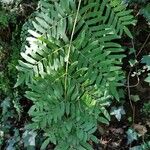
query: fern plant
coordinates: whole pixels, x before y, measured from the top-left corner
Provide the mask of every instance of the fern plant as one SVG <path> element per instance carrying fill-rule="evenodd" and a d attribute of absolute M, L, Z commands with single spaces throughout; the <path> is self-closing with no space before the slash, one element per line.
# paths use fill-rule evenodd
<path fill-rule="evenodd" d="M 39 3 L 39 7 L 32 22 L 34 29 L 28 31 L 31 36 L 27 37 L 28 44 L 25 46 L 26 48 L 25 52 L 20 52 L 23 60 L 19 60 L 19 66 L 16 67 L 19 71 L 18 80 L 15 87 L 25 83 L 29 89 L 26 93 L 27 98 L 33 101 L 33 106 L 30 108 L 29 113 L 32 118 L 32 123 L 28 127 L 33 130 L 42 129 L 45 133 L 46 139 L 41 148 L 42 149 L 46 148 L 49 142 L 56 144 L 56 150 L 69 150 L 78 149 L 76 150 L 92 149 L 92 148 L 88 141 L 98 142 L 97 138 L 93 134 L 97 128 L 97 123 L 104 123 L 108 124 L 110 120 L 110 116 L 106 108 L 110 103 L 113 97 L 119 101 L 119 97 L 117 87 L 122 86 L 121 82 L 124 78 L 124 74 L 121 70 L 121 59 L 125 56 L 121 53 L 124 51 L 120 45 L 114 42 L 114 40 L 121 38 L 124 31 L 131 39 L 133 37 L 127 27 L 127 26 L 135 23 L 136 22 L 131 14 L 132 10 L 126 10 L 126 6 L 121 3 L 121 1 L 99 0 L 67 0 L 47 1 L 41 0 Z"/>

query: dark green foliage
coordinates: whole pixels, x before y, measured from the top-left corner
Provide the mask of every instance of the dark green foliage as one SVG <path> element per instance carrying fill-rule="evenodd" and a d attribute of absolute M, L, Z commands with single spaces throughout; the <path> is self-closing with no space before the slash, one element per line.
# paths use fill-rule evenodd
<path fill-rule="evenodd" d="M 147 1 L 149 0 L 122 0 L 126 3 L 129 3 L 130 5 L 130 3 L 134 5 L 140 6 L 140 8 L 139 13 L 144 16 L 147 21 L 149 22 L 150 20 L 150 2 Z"/>
<path fill-rule="evenodd" d="M 148 3 L 145 7 L 141 8 L 140 13 L 145 17 L 148 22 L 150 22 L 150 3 Z"/>
<path fill-rule="evenodd" d="M 136 3 L 140 4 L 144 4 L 148 2 L 148 0 L 122 0 L 125 2 L 129 3 L 133 3 L 138 4 Z"/>
<path fill-rule="evenodd" d="M 143 144 L 130 148 L 130 150 L 149 150 L 150 148 L 150 141 L 146 142 L 143 143 Z"/>
<path fill-rule="evenodd" d="M 0 31 L 3 29 L 8 28 L 10 24 L 15 24 L 16 22 L 17 10 L 16 10 L 14 5 L 14 9 L 13 7 L 11 10 L 5 6 L 1 7 L 3 6 L 0 6 Z"/>
<path fill-rule="evenodd" d="M 5 11 L 1 10 L 0 13 L 0 27 L 3 28 L 7 27 L 8 25 L 9 19 Z"/>
<path fill-rule="evenodd" d="M 147 102 L 146 104 L 145 102 L 142 110 L 147 117 L 150 116 L 150 102 Z"/>
<path fill-rule="evenodd" d="M 26 97 L 33 101 L 33 106 L 30 108 L 29 113 L 32 118 L 33 123 L 28 126 L 28 128 L 33 130 L 40 129 L 44 130 L 46 139 L 42 146 L 42 149 L 46 148 L 47 144 L 51 142 L 57 145 L 56 149 L 60 150 L 87 149 L 92 149 L 87 141 L 91 140 L 97 142 L 96 138 L 93 134 L 97 128 L 97 122 L 109 124 L 110 116 L 105 107 L 109 106 L 112 98 L 119 100 L 119 96 L 117 91 L 117 87 L 122 86 L 121 82 L 124 78 L 124 74 L 121 70 L 121 61 L 124 56 L 122 53 L 124 51 L 120 45 L 112 41 L 120 38 L 124 32 L 132 39 L 132 35 L 126 26 L 136 23 L 131 14 L 132 10 L 126 10 L 126 7 L 118 1 L 118 2 L 106 0 L 101 1 L 97 0 L 92 0 L 78 1 L 72 0 L 46 1 L 39 1 L 39 9 L 32 20 L 33 27 L 29 31 L 31 36 L 27 37 L 28 44 L 25 51 L 20 53 L 24 60 L 20 60 L 17 68 L 19 71 L 18 80 L 15 86 L 16 87 L 24 82 L 29 87 L 29 91 L 26 92 Z"/>
<path fill-rule="evenodd" d="M 146 142 L 140 146 L 143 148 L 141 149 L 144 150 L 150 149 L 150 141 L 148 141 Z"/>

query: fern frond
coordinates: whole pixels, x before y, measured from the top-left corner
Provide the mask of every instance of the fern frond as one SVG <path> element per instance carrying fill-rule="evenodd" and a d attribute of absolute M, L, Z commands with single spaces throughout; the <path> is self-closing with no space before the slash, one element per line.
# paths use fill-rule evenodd
<path fill-rule="evenodd" d="M 39 10 L 36 12 L 35 17 L 32 21 L 34 29 L 28 31 L 31 36 L 27 37 L 28 45 L 25 52 L 21 52 L 22 60 L 19 61 L 19 66 L 16 68 L 20 71 L 16 87 L 24 82 L 29 87 L 29 91 L 26 92 L 26 97 L 33 101 L 34 104 L 29 111 L 29 113 L 32 117 L 33 124 L 30 125 L 31 128 L 44 130 L 47 135 L 46 143 L 50 141 L 57 145 L 56 149 L 60 150 L 71 149 L 91 149 L 91 147 L 86 141 L 97 139 L 92 134 L 94 133 L 97 127 L 97 122 L 107 123 L 108 124 L 110 120 L 110 116 L 106 108 L 110 103 L 110 99 L 114 97 L 115 99 L 119 100 L 117 89 L 124 77 L 123 73 L 120 68 L 121 61 L 124 56 L 122 53 L 124 51 L 121 46 L 113 41 L 120 38 L 124 31 L 129 37 L 133 38 L 127 26 L 133 24 L 136 22 L 131 14 L 132 10 L 126 10 L 126 7 L 121 2 L 115 3 L 108 0 L 87 0 L 83 1 L 79 0 L 62 0 L 45 2 L 41 0 L 39 6 Z"/>

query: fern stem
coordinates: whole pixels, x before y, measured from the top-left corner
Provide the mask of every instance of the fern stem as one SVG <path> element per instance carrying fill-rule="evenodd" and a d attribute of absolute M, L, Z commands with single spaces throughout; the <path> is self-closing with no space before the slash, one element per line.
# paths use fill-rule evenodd
<path fill-rule="evenodd" d="M 75 17 L 75 21 L 74 22 L 72 31 L 69 45 L 68 50 L 66 62 L 66 66 L 65 73 L 66 71 L 65 82 L 65 98 L 66 100 L 67 88 L 67 84 L 68 72 L 69 60 L 71 49 L 73 38 L 73 36 L 74 34 L 77 21 L 80 8 L 81 4 L 81 0 L 79 0 L 79 2 L 76 15 Z"/>

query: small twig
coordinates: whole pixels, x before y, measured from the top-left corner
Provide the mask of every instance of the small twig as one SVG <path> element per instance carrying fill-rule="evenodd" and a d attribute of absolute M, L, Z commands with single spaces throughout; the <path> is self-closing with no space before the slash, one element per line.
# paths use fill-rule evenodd
<path fill-rule="evenodd" d="M 135 112 L 135 107 L 133 105 L 131 98 L 131 94 L 130 87 L 131 89 L 130 84 L 130 76 L 132 72 L 134 66 L 132 67 L 131 67 L 129 72 L 128 75 L 127 80 L 127 84 L 128 96 L 130 104 L 132 111 L 132 124 L 134 124 Z M 133 38 L 131 42 L 132 42 L 133 49 L 135 49 Z M 138 83 L 136 85 L 140 84 L 139 83 L 139 78 L 137 75 Z M 134 52 L 135 57 L 136 59 L 136 52 Z M 136 70 L 137 72 L 137 69 Z"/>
<path fill-rule="evenodd" d="M 135 109 L 132 102 L 131 97 L 130 84 L 130 77 L 132 70 L 132 68 L 131 68 L 128 74 L 127 81 L 127 83 L 128 87 L 127 85 L 128 92 L 128 96 L 130 103 L 130 104 L 132 111 L 132 123 L 134 124 L 135 113 Z"/>
<path fill-rule="evenodd" d="M 130 88 L 137 87 L 139 85 L 140 81 L 138 75 L 137 76 L 137 83 L 133 85 L 125 85 L 125 87 Z"/>
<path fill-rule="evenodd" d="M 136 58 L 137 58 L 143 49 L 149 39 L 150 35 L 150 33 L 149 33 L 145 41 L 137 54 L 136 53 Z"/>

